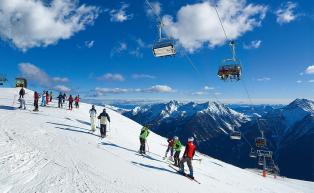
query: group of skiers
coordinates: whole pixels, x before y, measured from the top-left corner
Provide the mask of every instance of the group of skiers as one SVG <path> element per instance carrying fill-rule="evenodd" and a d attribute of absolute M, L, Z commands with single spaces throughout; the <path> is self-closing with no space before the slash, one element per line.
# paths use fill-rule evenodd
<path fill-rule="evenodd" d="M 73 102 L 75 102 L 75 108 L 79 108 L 80 97 L 78 94 L 74 99 L 70 94 L 68 98 L 67 97 L 65 93 L 63 94 L 60 92 L 57 98 L 58 100 L 58 108 L 63 108 L 63 104 L 64 104 L 66 100 L 68 100 L 68 109 L 71 110 L 73 109 Z"/>

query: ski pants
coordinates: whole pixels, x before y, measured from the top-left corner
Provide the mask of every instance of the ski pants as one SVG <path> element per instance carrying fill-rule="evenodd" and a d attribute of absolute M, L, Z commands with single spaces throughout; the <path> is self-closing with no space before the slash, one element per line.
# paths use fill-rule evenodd
<path fill-rule="evenodd" d="M 180 153 L 180 151 L 176 151 L 174 155 L 174 161 L 175 163 L 174 164 L 179 167 L 180 157 L 179 159 Z"/>
<path fill-rule="evenodd" d="M 146 153 L 145 149 L 146 139 L 140 138 L 140 152 L 141 154 L 145 154 Z"/>
<path fill-rule="evenodd" d="M 97 130 L 96 129 L 96 117 L 90 117 L 91 129 L 93 131 Z"/>
<path fill-rule="evenodd" d="M 25 110 L 26 108 L 25 104 L 25 100 L 23 99 L 24 100 L 20 99 L 20 107 L 18 108 L 23 109 Z"/>
<path fill-rule="evenodd" d="M 173 156 L 173 147 L 172 146 L 168 146 L 165 154 L 165 156 L 166 158 L 169 151 L 170 151 L 170 156 Z"/>
<path fill-rule="evenodd" d="M 73 102 L 69 102 L 69 109 L 72 110 L 73 108 L 73 104 L 72 106 Z"/>
<path fill-rule="evenodd" d="M 62 108 L 63 106 L 62 100 L 58 100 L 58 108 Z"/>
<path fill-rule="evenodd" d="M 100 132 L 101 136 L 106 136 L 106 124 L 100 124 Z"/>
<path fill-rule="evenodd" d="M 38 110 L 38 99 L 34 99 L 34 104 L 35 110 Z"/>
<path fill-rule="evenodd" d="M 42 98 L 42 101 L 41 106 L 46 106 L 46 102 L 45 98 Z"/>
<path fill-rule="evenodd" d="M 189 168 L 191 177 L 192 175 L 193 177 L 193 172 L 192 159 L 188 157 L 183 157 L 180 162 L 179 165 L 180 163 L 180 169 L 183 173 L 184 171 L 184 164 L 186 161 Z"/>

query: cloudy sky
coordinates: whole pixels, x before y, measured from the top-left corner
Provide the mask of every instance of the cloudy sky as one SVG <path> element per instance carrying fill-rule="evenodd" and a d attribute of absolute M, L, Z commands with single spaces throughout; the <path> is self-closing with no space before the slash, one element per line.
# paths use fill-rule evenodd
<path fill-rule="evenodd" d="M 75 0 L 0 0 L 0 74 L 6 75 L 10 82 L 6 85 L 12 86 L 16 76 L 26 77 L 30 83 L 29 88 L 40 91 L 46 89 L 79 94 L 84 98 L 104 100 L 124 100 L 149 101 L 174 99 L 184 101 L 217 100 L 228 103 L 248 103 L 250 98 L 253 103 L 286 103 L 296 98 L 305 98 L 314 99 L 314 9 L 313 2 L 308 0 L 290 1 L 234 0 L 186 0 L 178 1 L 170 0 L 150 1 L 150 6 L 143 0 L 139 1 Z M 217 71 L 223 59 L 230 57 L 230 50 L 216 13 L 216 6 L 228 38 L 236 41 L 237 57 L 242 61 L 243 73 L 242 80 L 238 82 L 222 81 L 217 78 Z M 157 27 L 158 18 L 164 23 L 163 34 L 175 40 L 178 55 L 168 58 L 155 58 L 152 54 L 151 47 L 157 39 Z"/>

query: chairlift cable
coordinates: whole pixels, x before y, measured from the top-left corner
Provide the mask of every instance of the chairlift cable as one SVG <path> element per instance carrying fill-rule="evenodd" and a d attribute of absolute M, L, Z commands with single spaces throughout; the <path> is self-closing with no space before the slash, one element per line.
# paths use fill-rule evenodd
<path fill-rule="evenodd" d="M 215 10 L 220 23 L 222 30 L 223 30 L 226 41 L 230 41 L 228 37 L 224 27 L 220 16 L 217 8 L 217 5 L 214 5 Z"/>

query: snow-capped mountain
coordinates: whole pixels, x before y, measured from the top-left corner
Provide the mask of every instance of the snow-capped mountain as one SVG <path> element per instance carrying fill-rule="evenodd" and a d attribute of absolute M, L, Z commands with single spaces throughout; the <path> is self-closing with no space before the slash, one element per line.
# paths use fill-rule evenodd
<path fill-rule="evenodd" d="M 254 170 L 245 170 L 196 152 L 197 158 L 201 158 L 202 162 L 193 161 L 194 175 L 201 184 L 196 183 L 187 178 L 180 175 L 174 170 L 162 159 L 166 147 L 160 145 L 166 143 L 166 139 L 152 132 L 148 137 L 149 151 L 146 157 L 138 156 L 137 152 L 139 145 L 138 135 L 142 126 L 110 109 L 106 109 L 111 118 L 111 122 L 107 138 L 100 140 L 98 131 L 90 133 L 89 114 L 90 104 L 82 103 L 79 108 L 72 111 L 57 108 L 56 103 L 52 102 L 46 107 L 40 107 L 39 112 L 33 112 L 32 97 L 31 91 L 25 96 L 27 110 L 18 110 L 16 102 L 18 89 L 6 89 L 0 88 L 0 193 L 67 192 L 75 192 L 98 193 L 108 192 L 113 193 L 138 193 L 142 192 L 157 193 L 190 192 L 249 193 L 253 192 L 258 193 L 297 193 L 310 193 L 313 189 L 313 182 L 309 182 L 279 177 L 275 179 L 270 175 L 266 178 L 261 177 L 261 172 Z M 96 106 L 97 111 L 101 112 L 104 107 Z"/>

